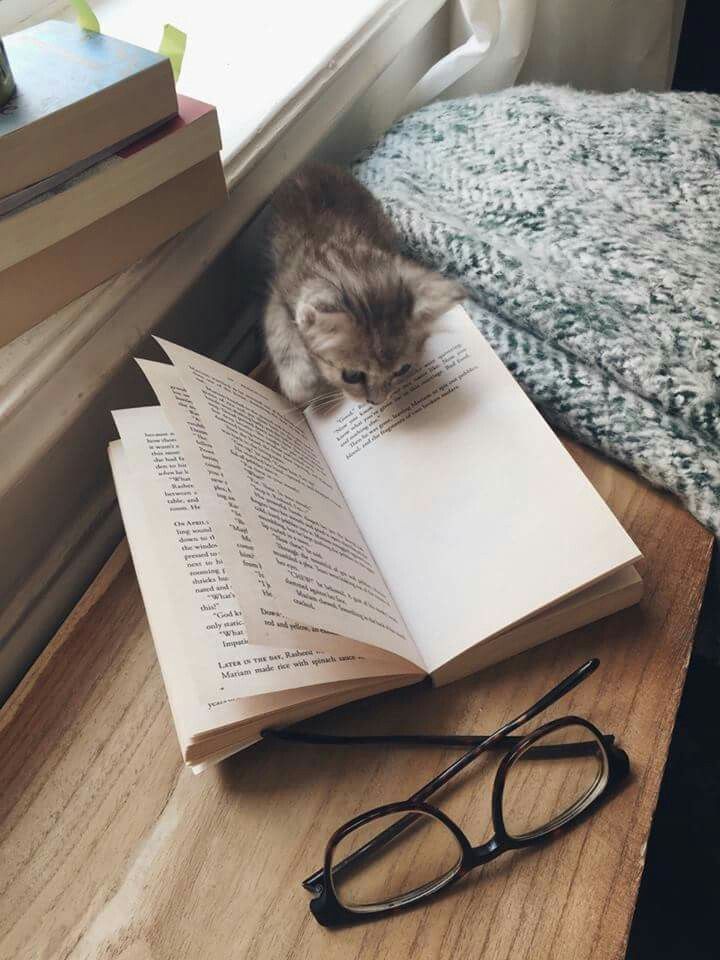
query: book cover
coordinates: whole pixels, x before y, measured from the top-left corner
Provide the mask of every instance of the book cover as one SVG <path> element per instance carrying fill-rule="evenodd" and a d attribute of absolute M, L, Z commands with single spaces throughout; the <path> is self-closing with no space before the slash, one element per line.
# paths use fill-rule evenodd
<path fill-rule="evenodd" d="M 46 21 L 26 30 L 5 37 L 4 42 L 16 83 L 16 95 L 0 112 L 0 151 L 4 139 L 17 131 L 77 102 L 94 96 L 111 86 L 166 59 L 159 54 L 101 34 L 83 30 L 73 24 L 59 21 Z"/>

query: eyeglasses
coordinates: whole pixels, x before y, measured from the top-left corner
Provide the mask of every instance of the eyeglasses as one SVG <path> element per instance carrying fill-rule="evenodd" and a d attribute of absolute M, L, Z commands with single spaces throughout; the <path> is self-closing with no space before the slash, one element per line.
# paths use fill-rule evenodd
<path fill-rule="evenodd" d="M 384 916 L 438 894 L 474 869 L 507 851 L 538 844 L 579 817 L 589 815 L 629 773 L 628 755 L 614 744 L 614 736 L 603 734 L 585 718 L 568 716 L 548 722 L 524 737 L 511 736 L 512 732 L 538 715 L 593 673 L 600 661 L 593 659 L 582 665 L 524 712 L 488 736 L 387 736 L 341 737 L 294 730 L 267 730 L 263 734 L 297 742 L 324 744 L 390 743 L 403 744 L 473 745 L 471 749 L 406 800 L 377 807 L 351 819 L 334 832 L 327 843 L 323 867 L 304 880 L 302 885 L 314 895 L 309 908 L 322 926 L 336 927 Z M 493 784 L 491 801 L 494 836 L 483 845 L 473 846 L 457 824 L 427 799 L 489 748 L 510 748 L 500 763 Z"/>

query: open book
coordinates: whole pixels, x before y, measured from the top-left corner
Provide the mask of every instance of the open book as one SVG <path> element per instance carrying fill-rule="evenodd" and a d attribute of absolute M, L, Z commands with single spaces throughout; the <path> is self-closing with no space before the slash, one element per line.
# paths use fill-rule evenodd
<path fill-rule="evenodd" d="M 638 601 L 643 586 L 633 564 L 640 556 L 635 545 L 465 313 L 459 306 L 448 314 L 427 343 L 422 365 L 403 380 L 386 404 L 378 407 L 343 402 L 333 410 L 301 411 L 261 384 L 181 347 L 160 340 L 172 364 L 139 361 L 161 405 L 114 412 L 120 440 L 110 444 L 110 456 L 122 514 L 184 758 L 197 769 L 256 742 L 264 727 L 288 723 L 359 697 L 431 677 L 436 684 L 446 683 Z"/>

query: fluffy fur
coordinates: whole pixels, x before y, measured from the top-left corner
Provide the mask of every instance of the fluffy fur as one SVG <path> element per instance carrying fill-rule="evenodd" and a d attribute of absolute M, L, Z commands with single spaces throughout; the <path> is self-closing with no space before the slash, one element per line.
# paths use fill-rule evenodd
<path fill-rule="evenodd" d="M 435 320 L 465 295 L 462 286 L 402 256 L 394 227 L 370 192 L 345 170 L 321 165 L 309 165 L 285 182 L 273 199 L 270 239 L 274 270 L 264 321 L 266 344 L 284 394 L 298 406 L 346 394 L 355 400 L 382 404 L 395 384 L 413 368 Z"/>

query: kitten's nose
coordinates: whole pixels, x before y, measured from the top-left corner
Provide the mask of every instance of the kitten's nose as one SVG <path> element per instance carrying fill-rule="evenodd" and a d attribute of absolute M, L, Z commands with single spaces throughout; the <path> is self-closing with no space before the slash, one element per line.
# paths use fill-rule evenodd
<path fill-rule="evenodd" d="M 368 385 L 366 391 L 367 401 L 372 405 L 381 405 L 386 401 L 389 392 L 385 386 Z"/>

